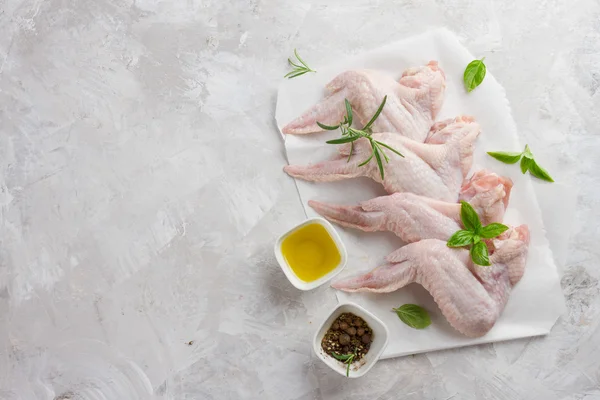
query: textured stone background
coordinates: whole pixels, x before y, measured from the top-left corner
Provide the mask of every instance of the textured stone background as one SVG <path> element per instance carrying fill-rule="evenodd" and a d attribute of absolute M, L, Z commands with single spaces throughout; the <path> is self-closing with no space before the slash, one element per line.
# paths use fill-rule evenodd
<path fill-rule="evenodd" d="M 589 0 L 326 1 L 62 0 L 0 0 L 0 399 L 504 399 L 600 399 L 599 195 L 600 145 L 600 3 Z M 494 344 L 380 362 L 364 379 L 349 381 L 333 373 L 311 354 L 310 342 L 315 325 L 336 300 L 331 289 L 302 294 L 290 286 L 271 255 L 273 238 L 304 217 L 291 180 L 280 171 L 285 159 L 273 119 L 276 90 L 294 46 L 316 68 L 340 58 L 442 25 L 456 31 L 473 53 L 486 57 L 488 67 L 505 88 L 521 133 L 557 179 L 579 188 L 578 206 L 562 282 L 569 309 L 548 337 Z"/>

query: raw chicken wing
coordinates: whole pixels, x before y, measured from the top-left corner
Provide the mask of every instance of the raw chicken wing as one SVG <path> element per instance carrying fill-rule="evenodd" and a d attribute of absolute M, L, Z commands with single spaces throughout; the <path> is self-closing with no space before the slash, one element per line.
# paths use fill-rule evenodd
<path fill-rule="evenodd" d="M 419 142 L 424 141 L 442 104 L 445 87 L 445 75 L 434 60 L 425 66 L 406 69 L 398 82 L 389 76 L 376 71 L 368 70 L 347 71 L 337 76 L 327 85 L 328 97 L 285 126 L 282 131 L 288 134 L 303 134 L 322 131 L 316 122 L 328 125 L 336 125 L 341 122 L 346 112 L 344 99 L 348 99 L 352 106 L 354 115 L 361 124 L 360 127 L 364 126 L 375 112 L 386 95 L 388 96 L 383 111 L 372 127 L 374 132 L 395 132 Z"/>
<path fill-rule="evenodd" d="M 394 291 L 414 282 L 421 284 L 431 294 L 449 323 L 457 330 L 469 337 L 479 337 L 485 335 L 494 325 L 504 308 L 513 286 L 523 277 L 527 257 L 529 240 L 529 230 L 525 224 L 508 231 L 489 245 L 491 266 L 480 266 L 472 263 L 468 249 L 447 248 L 445 240 L 429 239 L 409 244 L 390 254 L 387 258 L 388 264 L 377 268 L 366 274 L 342 280 L 332 284 L 334 288 L 350 292 L 366 292 L 385 293 Z"/>
<path fill-rule="evenodd" d="M 394 133 L 376 133 L 371 136 L 376 140 L 382 142 L 401 152 L 405 157 L 401 157 L 388 150 L 389 163 L 384 163 L 385 179 L 381 180 L 379 169 L 374 159 L 364 166 L 358 166 L 373 153 L 369 141 L 363 138 L 354 142 L 354 155 L 347 161 L 351 147 L 348 143 L 339 147 L 340 154 L 336 159 L 306 166 L 290 165 L 283 168 L 292 177 L 315 182 L 328 182 L 363 176 L 367 176 L 382 184 L 388 193 L 407 192 L 450 202 L 457 202 L 461 185 L 472 164 L 474 142 L 480 132 L 480 127 L 472 117 L 461 116 L 449 121 L 441 130 L 451 132 L 447 141 L 443 144 L 429 144 L 417 142 Z M 436 133 L 443 136 L 443 131 Z"/>
<path fill-rule="evenodd" d="M 401 238 L 406 244 L 426 239 L 435 239 L 446 240 L 457 230 L 462 229 L 460 219 L 460 204 L 441 201 L 409 193 L 396 193 L 362 202 L 357 206 L 346 206 L 324 203 L 310 200 L 308 204 L 320 214 L 329 220 L 343 226 L 358 229 L 369 232 L 380 231 L 391 231 Z M 502 222 L 512 185 L 512 180 L 482 169 L 464 183 L 460 193 L 461 200 L 468 201 L 475 209 L 484 225 L 494 222 Z"/>

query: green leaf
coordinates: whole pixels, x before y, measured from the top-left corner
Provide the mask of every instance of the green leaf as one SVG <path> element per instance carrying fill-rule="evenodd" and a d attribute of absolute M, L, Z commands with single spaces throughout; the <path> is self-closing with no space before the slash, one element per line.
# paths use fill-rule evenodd
<path fill-rule="evenodd" d="M 536 160 L 531 160 L 531 161 L 529 165 L 529 170 L 530 174 L 539 179 L 541 179 L 550 182 L 554 182 L 553 178 L 551 177 L 547 171 L 534 161 Z"/>
<path fill-rule="evenodd" d="M 316 123 L 321 129 L 328 130 L 335 130 L 339 128 L 340 126 L 339 124 L 335 126 L 331 126 L 323 124 L 317 121 Z"/>
<path fill-rule="evenodd" d="M 549 173 L 536 162 L 529 146 L 526 144 L 522 153 L 510 152 L 488 152 L 489 155 L 502 162 L 509 164 L 513 164 L 520 160 L 520 169 L 524 175 L 528 171 L 535 177 L 550 182 L 554 182 L 553 178 L 549 174 Z"/>
<path fill-rule="evenodd" d="M 379 116 L 383 109 L 385 105 L 387 99 L 387 95 L 385 96 L 384 96 L 383 100 L 379 107 L 373 116 L 363 129 L 363 131 L 369 129 L 371 126 Z"/>
<path fill-rule="evenodd" d="M 384 169 L 380 154 L 375 144 L 372 141 L 372 144 L 373 152 L 377 162 L 379 168 L 382 181 L 384 180 Z"/>
<path fill-rule="evenodd" d="M 400 307 L 393 309 L 397 314 L 401 321 L 407 325 L 415 329 L 423 329 L 427 327 L 431 324 L 431 320 L 428 312 L 424 308 L 414 304 L 405 304 Z"/>
<path fill-rule="evenodd" d="M 468 203 L 464 201 L 461 201 L 461 219 L 464 226 L 466 230 L 469 230 L 477 234 L 481 228 L 481 223 L 479 218 L 476 212 L 472 206 Z"/>
<path fill-rule="evenodd" d="M 389 158 L 387 155 L 379 145 L 377 141 L 373 141 L 374 144 L 377 149 L 377 150 L 383 157 L 386 163 L 389 163 Z"/>
<path fill-rule="evenodd" d="M 354 357 L 354 354 L 350 353 L 346 354 L 339 354 L 335 352 L 332 352 L 333 357 L 340 361 L 346 361 Z"/>
<path fill-rule="evenodd" d="M 404 158 L 404 155 L 400 153 L 400 152 L 388 145 L 382 142 L 376 141 L 376 143 L 390 150 L 396 154 Z"/>
<path fill-rule="evenodd" d="M 352 142 L 351 145 L 350 151 L 348 156 L 347 163 L 349 162 L 353 154 L 354 148 L 354 142 Z"/>
<path fill-rule="evenodd" d="M 354 360 L 356 356 L 356 348 L 354 353 L 343 354 L 339 354 L 335 352 L 332 352 L 332 356 L 338 360 L 344 362 L 342 363 L 347 364 L 346 373 L 347 378 L 349 376 L 349 372 L 350 366 Z"/>
<path fill-rule="evenodd" d="M 533 160 L 532 159 L 527 157 L 523 157 L 521 160 L 520 164 L 520 168 L 523 174 L 525 174 L 528 170 Z"/>
<path fill-rule="evenodd" d="M 299 76 L 300 76 L 310 71 L 302 70 L 303 71 L 294 70 L 285 75 L 284 77 L 286 77 L 289 79 Z"/>
<path fill-rule="evenodd" d="M 523 156 L 526 158 L 533 159 L 533 155 L 528 145 L 526 143 L 526 145 L 523 152 Z"/>
<path fill-rule="evenodd" d="M 365 165 L 373 158 L 373 154 L 371 154 L 371 156 L 363 162 L 358 165 L 360 167 Z"/>
<path fill-rule="evenodd" d="M 470 93 L 474 89 L 481 84 L 486 74 L 486 67 L 483 62 L 485 57 L 480 60 L 475 60 L 469 63 L 465 69 L 463 77 L 465 88 Z"/>
<path fill-rule="evenodd" d="M 387 99 L 386 95 L 379 107 L 369 122 L 363 130 L 355 129 L 350 126 L 352 122 L 352 109 L 349 101 L 345 98 L 345 106 L 347 114 L 344 118 L 344 122 L 336 127 L 324 125 L 316 122 L 322 129 L 331 130 L 340 128 L 342 132 L 342 137 L 337 139 L 327 141 L 328 144 L 340 144 L 352 142 L 362 137 L 367 138 L 371 144 L 372 150 L 371 156 L 357 166 L 365 166 L 374 156 L 377 162 L 382 180 L 385 178 L 382 157 L 388 164 L 389 158 L 386 153 L 380 146 L 384 147 L 403 157 L 403 155 L 391 147 L 383 143 L 374 140 L 371 136 L 371 132 L 370 127 L 378 117 L 382 111 Z M 348 159 L 349 161 L 353 153 L 353 147 L 352 145 Z"/>
<path fill-rule="evenodd" d="M 480 242 L 481 240 L 481 236 L 476 234 L 474 234 L 473 237 L 473 243 L 476 244 Z"/>
<path fill-rule="evenodd" d="M 288 59 L 288 63 L 291 64 L 289 65 L 297 68 L 301 68 L 302 70 L 302 66 L 299 65 L 295 63 L 289 58 Z"/>
<path fill-rule="evenodd" d="M 352 142 L 353 142 L 360 138 L 359 137 L 351 136 L 347 136 L 349 137 L 344 137 L 337 139 L 330 140 L 325 143 L 329 144 L 340 144 Z"/>
<path fill-rule="evenodd" d="M 294 53 L 296 57 L 300 62 L 301 64 L 302 62 L 302 65 L 308 69 L 310 69 L 306 63 L 304 61 L 299 55 L 296 48 L 295 50 L 294 48 Z"/>
<path fill-rule="evenodd" d="M 498 236 L 507 230 L 508 230 L 508 226 L 498 223 L 492 223 L 482 228 L 480 232 L 481 237 L 485 238 L 486 239 L 490 239 Z"/>
<path fill-rule="evenodd" d="M 491 265 L 489 259 L 488 249 L 485 243 L 480 241 L 472 246 L 470 250 L 470 254 L 472 259 L 474 263 L 483 266 L 487 266 Z"/>
<path fill-rule="evenodd" d="M 283 77 L 289 79 L 303 75 L 309 72 L 317 72 L 311 69 L 304 61 L 299 55 L 296 49 L 294 49 L 294 54 L 297 59 L 300 63 L 300 65 L 292 61 L 291 58 L 288 58 L 288 62 L 293 69 Z"/>
<path fill-rule="evenodd" d="M 487 152 L 487 154 L 496 159 L 504 163 L 509 164 L 513 164 L 517 162 L 518 162 L 522 155 L 522 153 L 512 152 Z"/>
<path fill-rule="evenodd" d="M 347 122 L 348 126 L 352 125 L 353 117 L 353 113 L 350 102 L 346 99 L 345 100 L 345 104 L 347 115 Z"/>
<path fill-rule="evenodd" d="M 460 230 L 456 232 L 448 239 L 447 244 L 448 247 L 461 247 L 466 246 L 473 243 L 473 237 L 474 235 L 472 231 L 464 230 Z"/>
<path fill-rule="evenodd" d="M 365 132 L 349 127 L 345 129 L 347 130 L 348 134 L 356 136 L 363 137 L 368 136 Z"/>

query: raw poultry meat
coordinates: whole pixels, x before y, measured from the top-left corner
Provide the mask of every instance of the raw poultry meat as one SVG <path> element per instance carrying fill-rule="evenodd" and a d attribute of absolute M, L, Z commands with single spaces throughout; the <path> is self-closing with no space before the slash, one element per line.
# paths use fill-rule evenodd
<path fill-rule="evenodd" d="M 484 225 L 494 222 L 502 222 L 509 201 L 513 183 L 511 179 L 507 177 L 500 176 L 486 169 L 482 169 L 477 172 L 468 180 L 464 182 L 459 195 L 459 200 L 463 200 L 469 202 L 475 209 L 481 220 Z M 460 207 L 455 205 L 453 218 L 458 221 L 460 218 Z"/>
<path fill-rule="evenodd" d="M 326 87 L 329 95 L 322 101 L 285 126 L 282 131 L 288 134 L 303 134 L 322 131 L 316 122 L 328 125 L 336 125 L 341 122 L 346 112 L 344 99 L 348 99 L 352 106 L 354 114 L 363 127 L 375 112 L 386 95 L 388 96 L 383 111 L 372 127 L 373 132 L 395 132 L 419 142 L 424 141 L 442 104 L 445 90 L 445 75 L 434 60 L 425 66 L 406 69 L 398 81 L 389 76 L 376 71 L 368 70 L 347 71 L 334 78 Z"/>
<path fill-rule="evenodd" d="M 460 224 L 460 204 L 440 201 L 409 193 L 396 193 L 391 195 L 378 197 L 361 203 L 357 206 L 347 206 L 311 201 L 307 203 L 320 214 L 329 220 L 343 226 L 358 229 L 369 232 L 380 231 L 391 231 L 401 238 L 406 244 L 426 239 L 434 239 L 447 240 L 453 233 L 462 228 Z M 511 180 L 486 170 L 480 170 L 462 185 L 460 196 L 460 200 L 468 201 L 475 209 L 484 225 L 494 222 L 502 222 L 512 186 Z"/>
<path fill-rule="evenodd" d="M 406 245 L 386 257 L 389 264 L 377 268 L 366 274 L 342 280 L 332 284 L 334 288 L 350 292 L 366 292 L 385 293 L 394 291 L 414 282 L 421 284 L 431 294 L 449 323 L 457 330 L 469 337 L 479 337 L 484 335 L 492 328 L 505 306 L 512 288 L 523 276 L 527 257 L 529 241 L 529 231 L 526 225 L 521 225 L 506 232 L 500 237 L 489 242 L 491 266 L 480 266 L 472 263 L 468 249 L 447 248 L 445 240 L 428 239 Z"/>
<path fill-rule="evenodd" d="M 315 182 L 328 182 L 363 176 L 367 176 L 382 184 L 388 193 L 407 192 L 449 202 L 456 202 L 462 182 L 471 167 L 475 140 L 480 132 L 480 127 L 472 117 L 462 116 L 445 122 L 444 126 L 429 134 L 447 138 L 443 144 L 433 144 L 421 143 L 404 137 L 395 133 L 377 133 L 372 135 L 373 139 L 384 143 L 401 152 L 404 157 L 388 152 L 390 159 L 388 164 L 384 164 L 386 178 L 382 181 L 375 159 L 363 166 L 358 166 L 371 155 L 372 151 L 369 140 L 362 138 L 354 142 L 354 154 L 348 162 L 350 143 L 339 147 L 340 154 L 336 159 L 306 166 L 289 165 L 283 168 L 292 177 Z"/>

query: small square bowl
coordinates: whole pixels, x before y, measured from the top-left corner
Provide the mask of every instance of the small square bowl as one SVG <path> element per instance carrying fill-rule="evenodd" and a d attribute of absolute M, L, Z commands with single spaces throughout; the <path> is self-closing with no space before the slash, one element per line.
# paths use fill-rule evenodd
<path fill-rule="evenodd" d="M 335 320 L 343 313 L 349 312 L 363 319 L 373 331 L 373 340 L 370 348 L 366 355 L 360 360 L 350 365 L 348 378 L 357 378 L 362 376 L 368 372 L 379 359 L 388 343 L 389 331 L 385 324 L 377 317 L 357 304 L 351 303 L 342 303 L 335 308 L 321 325 L 314 336 L 313 345 L 313 350 L 320 359 L 332 369 L 342 375 L 346 377 L 347 366 L 326 353 L 321 346 L 322 339 Z"/>
<path fill-rule="evenodd" d="M 316 217 L 308 219 L 282 235 L 276 241 L 274 250 L 276 258 L 279 264 L 289 281 L 297 288 L 304 291 L 313 289 L 326 283 L 343 270 L 347 262 L 347 251 L 339 235 L 333 226 L 325 219 Z M 294 272 L 283 256 L 281 248 L 284 240 L 288 236 L 303 227 L 312 223 L 316 223 L 324 227 L 334 242 L 340 254 L 340 262 L 334 269 L 322 277 L 314 281 L 308 282 L 301 280 Z"/>

